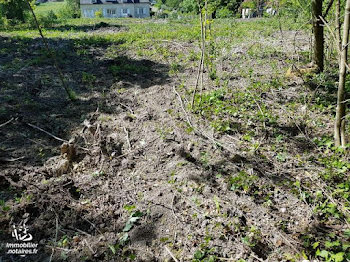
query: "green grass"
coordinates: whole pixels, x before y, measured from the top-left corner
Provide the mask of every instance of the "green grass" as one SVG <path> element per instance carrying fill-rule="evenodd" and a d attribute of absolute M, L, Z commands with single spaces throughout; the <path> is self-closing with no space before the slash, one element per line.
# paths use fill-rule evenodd
<path fill-rule="evenodd" d="M 51 10 L 57 15 L 59 12 L 59 10 L 63 8 L 65 4 L 65 2 L 48 2 L 46 3 L 42 3 L 36 6 L 35 7 L 35 13 L 39 16 L 44 16 L 48 14 Z"/>

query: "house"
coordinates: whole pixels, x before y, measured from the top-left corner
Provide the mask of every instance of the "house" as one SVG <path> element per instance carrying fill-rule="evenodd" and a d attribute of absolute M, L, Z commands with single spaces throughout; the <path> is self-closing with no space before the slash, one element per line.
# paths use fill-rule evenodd
<path fill-rule="evenodd" d="M 240 11 L 243 19 L 255 17 L 261 17 L 263 14 L 265 6 L 266 5 L 265 0 L 244 0 L 241 5 L 240 7 Z"/>
<path fill-rule="evenodd" d="M 96 12 L 102 12 L 102 16 L 108 18 L 132 17 L 139 18 L 143 18 L 150 17 L 150 8 L 151 4 L 149 0 L 80 0 L 80 6 L 82 17 L 86 17 L 91 18 L 95 17 Z"/>

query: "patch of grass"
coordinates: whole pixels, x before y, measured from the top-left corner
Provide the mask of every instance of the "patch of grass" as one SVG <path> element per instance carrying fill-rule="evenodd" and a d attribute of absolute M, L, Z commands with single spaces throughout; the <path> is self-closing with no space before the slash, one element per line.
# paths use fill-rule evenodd
<path fill-rule="evenodd" d="M 34 10 L 36 15 L 41 16 L 45 16 L 47 15 L 52 11 L 57 15 L 62 8 L 64 7 L 65 3 L 64 1 L 60 2 L 51 2 L 41 3 L 35 6 Z"/>

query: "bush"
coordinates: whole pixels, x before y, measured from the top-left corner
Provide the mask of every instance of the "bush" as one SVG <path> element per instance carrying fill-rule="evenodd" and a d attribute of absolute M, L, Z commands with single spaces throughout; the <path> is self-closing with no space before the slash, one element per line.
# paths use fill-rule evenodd
<path fill-rule="evenodd" d="M 219 18 L 230 18 L 234 16 L 232 15 L 234 15 L 232 11 L 231 12 L 228 8 L 224 7 L 219 9 L 216 12 L 216 17 Z"/>
<path fill-rule="evenodd" d="M 57 16 L 51 9 L 50 11 L 46 16 L 42 17 L 40 22 L 41 22 L 40 24 L 45 27 L 52 27 L 57 21 Z"/>
<path fill-rule="evenodd" d="M 103 18 L 103 14 L 102 10 L 99 10 L 95 12 L 95 17 L 98 18 Z"/>
<path fill-rule="evenodd" d="M 246 1 L 248 2 L 243 2 L 241 6 L 241 8 L 255 9 L 257 8 L 256 3 L 255 1 Z"/>
<path fill-rule="evenodd" d="M 58 14 L 60 18 L 79 18 L 81 15 L 80 8 L 80 4 L 79 0 L 66 0 L 65 6 L 61 9 L 60 10 Z"/>
<path fill-rule="evenodd" d="M 11 20 L 15 23 L 17 23 L 17 21 L 21 22 L 25 22 L 26 14 L 27 9 L 28 11 L 28 5 L 26 1 L 27 0 L 0 0 L 0 17 L 4 17 L 7 19 Z"/>

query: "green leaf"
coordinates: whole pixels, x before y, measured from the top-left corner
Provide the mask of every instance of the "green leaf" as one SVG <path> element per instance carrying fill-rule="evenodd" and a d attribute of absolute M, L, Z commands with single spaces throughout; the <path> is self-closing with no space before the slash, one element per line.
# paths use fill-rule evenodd
<path fill-rule="evenodd" d="M 334 259 L 334 262 L 342 262 L 344 259 L 344 252 L 338 252 L 337 254 L 333 255 L 330 256 Z"/>
<path fill-rule="evenodd" d="M 215 262 L 216 261 L 215 256 L 210 256 L 208 260 L 208 262 Z"/>
<path fill-rule="evenodd" d="M 348 229 L 344 231 L 344 234 L 349 237 L 350 237 L 350 229 Z"/>
<path fill-rule="evenodd" d="M 320 251 L 319 248 L 316 253 L 316 255 L 324 258 L 327 258 L 329 254 L 329 252 L 325 250 Z"/>
<path fill-rule="evenodd" d="M 344 251 L 349 248 L 350 248 L 350 243 L 343 243 L 343 246 L 342 247 Z"/>
<path fill-rule="evenodd" d="M 130 212 L 131 211 L 135 209 L 137 207 L 134 205 L 124 205 L 124 207 L 123 208 L 128 211 Z"/>
<path fill-rule="evenodd" d="M 199 250 L 197 250 L 194 255 L 195 260 L 196 259 L 200 259 L 204 258 L 205 254 L 206 253 L 204 253 Z"/>
<path fill-rule="evenodd" d="M 114 246 L 115 245 L 109 245 L 109 247 L 114 255 L 116 254 L 116 250 Z"/>
<path fill-rule="evenodd" d="M 139 217 L 131 217 L 128 222 L 130 223 L 134 223 L 141 218 Z"/>
<path fill-rule="evenodd" d="M 137 211 L 135 212 L 130 216 L 135 217 L 139 217 L 139 218 L 143 216 L 143 213 L 141 211 Z"/>
<path fill-rule="evenodd" d="M 120 239 L 119 241 L 121 245 L 125 245 L 127 242 L 129 237 L 128 233 L 125 233 Z"/>
<path fill-rule="evenodd" d="M 326 241 L 325 243 L 325 247 L 328 248 L 337 247 L 335 246 L 340 246 L 341 245 L 339 241 L 335 241 L 331 242 L 330 241 Z"/>
<path fill-rule="evenodd" d="M 123 232 L 128 232 L 132 229 L 133 225 L 133 223 L 127 222 L 123 230 Z"/>
<path fill-rule="evenodd" d="M 316 242 L 312 245 L 313 249 L 315 249 L 319 246 L 320 242 Z"/>

